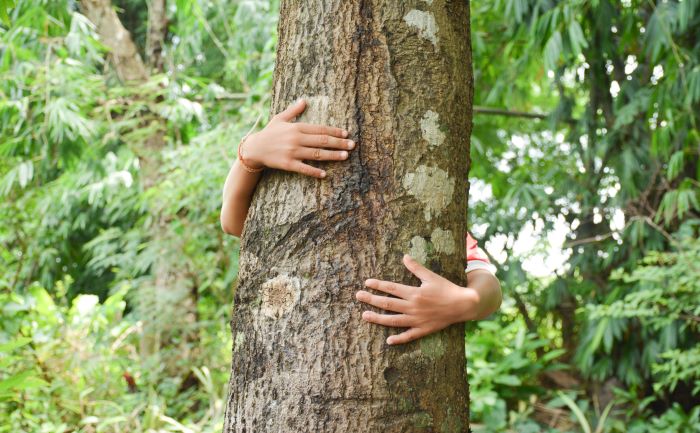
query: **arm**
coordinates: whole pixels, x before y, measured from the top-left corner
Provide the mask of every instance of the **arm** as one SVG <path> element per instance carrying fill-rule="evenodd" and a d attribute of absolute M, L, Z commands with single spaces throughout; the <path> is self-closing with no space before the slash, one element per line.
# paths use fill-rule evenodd
<path fill-rule="evenodd" d="M 305 110 L 306 102 L 302 98 L 285 110 L 274 116 L 263 130 L 249 136 L 241 145 L 241 155 L 246 165 L 252 168 L 266 167 L 296 172 L 321 179 L 325 177 L 325 170 L 306 164 L 303 160 L 332 161 L 346 160 L 348 156 L 348 150 L 354 149 L 354 141 L 345 139 L 349 133 L 340 128 L 302 123 L 293 123 L 293 120 Z M 222 206 L 220 216 L 221 227 L 224 232 L 237 236 L 241 234 L 254 191 L 261 176 L 260 172 L 253 173 L 246 171 L 240 161 L 236 160 L 229 171 L 223 190 Z"/>
<path fill-rule="evenodd" d="M 243 224 L 247 215 L 254 191 L 261 176 L 261 172 L 251 173 L 247 171 L 241 166 L 240 161 L 236 160 L 233 164 L 228 174 L 224 185 L 222 205 L 220 216 L 221 227 L 224 232 L 236 236 L 240 236 L 243 229 Z"/>
<path fill-rule="evenodd" d="M 386 326 L 410 328 L 404 332 L 388 337 L 387 344 L 398 344 L 405 343 L 438 331 L 452 324 L 473 320 L 480 320 L 495 312 L 500 306 L 502 297 L 499 281 L 491 272 L 483 269 L 476 269 L 467 274 L 468 282 L 467 287 L 461 287 L 427 269 L 406 254 L 402 260 L 407 269 L 422 281 L 420 288 L 370 278 L 364 283 L 368 287 L 397 297 L 378 296 L 363 290 L 356 293 L 356 299 L 382 309 L 394 312 L 399 314 L 380 314 L 366 310 L 361 317 L 366 321 Z"/>

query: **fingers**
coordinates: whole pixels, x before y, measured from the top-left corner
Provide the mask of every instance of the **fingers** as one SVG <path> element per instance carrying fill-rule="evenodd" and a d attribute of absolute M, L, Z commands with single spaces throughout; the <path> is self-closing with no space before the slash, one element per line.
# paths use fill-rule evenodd
<path fill-rule="evenodd" d="M 405 299 L 410 292 L 415 288 L 408 286 L 388 281 L 384 281 L 375 279 L 369 279 L 365 281 L 365 286 L 370 288 L 394 295 Z"/>
<path fill-rule="evenodd" d="M 401 313 L 406 313 L 409 308 L 409 303 L 403 299 L 391 298 L 390 297 L 374 295 L 365 291 L 358 291 L 356 294 L 356 299 L 381 309 Z"/>
<path fill-rule="evenodd" d="M 300 143 L 303 146 L 322 148 L 345 149 L 352 149 L 355 147 L 355 143 L 351 140 L 338 138 L 328 135 L 319 135 L 301 134 Z"/>
<path fill-rule="evenodd" d="M 293 161 L 287 169 L 287 170 L 299 173 L 308 176 L 318 178 L 322 178 L 326 177 L 326 172 L 321 169 L 304 163 L 300 161 Z"/>
<path fill-rule="evenodd" d="M 410 327 L 412 322 L 411 317 L 407 315 L 403 314 L 380 314 L 370 311 L 364 311 L 362 315 L 363 319 L 368 322 L 386 326 L 395 327 Z"/>
<path fill-rule="evenodd" d="M 413 274 L 423 282 L 425 282 L 436 278 L 438 276 L 431 271 L 415 260 L 406 253 L 403 257 L 403 262 L 406 268 Z"/>
<path fill-rule="evenodd" d="M 286 109 L 274 116 L 274 118 L 280 120 L 288 122 L 292 121 L 294 119 L 304 111 L 306 107 L 306 102 L 304 99 L 300 99 L 289 105 Z"/>
<path fill-rule="evenodd" d="M 329 161 L 335 161 L 346 160 L 348 157 L 348 151 L 332 151 L 323 149 L 303 147 L 298 149 L 294 151 L 294 156 L 302 160 Z"/>
<path fill-rule="evenodd" d="M 345 138 L 348 136 L 348 131 L 340 128 L 335 127 L 298 122 L 296 124 L 300 131 L 306 134 L 310 134 L 331 136 Z"/>
<path fill-rule="evenodd" d="M 395 335 L 389 336 L 387 339 L 387 344 L 393 345 L 398 344 L 403 344 L 417 339 L 427 334 L 427 332 L 419 328 L 414 327 L 402 333 Z"/>

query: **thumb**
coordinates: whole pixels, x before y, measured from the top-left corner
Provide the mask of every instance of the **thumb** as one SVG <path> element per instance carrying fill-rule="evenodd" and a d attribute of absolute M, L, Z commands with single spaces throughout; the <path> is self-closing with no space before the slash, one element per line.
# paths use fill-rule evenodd
<path fill-rule="evenodd" d="M 438 276 L 407 254 L 403 255 L 403 262 L 406 268 L 413 274 L 423 282 L 426 282 L 434 279 Z"/>
<path fill-rule="evenodd" d="M 275 117 L 279 120 L 287 122 L 291 122 L 293 120 L 305 110 L 306 106 L 306 101 L 302 98 L 289 105 L 286 109 L 279 113 Z"/>

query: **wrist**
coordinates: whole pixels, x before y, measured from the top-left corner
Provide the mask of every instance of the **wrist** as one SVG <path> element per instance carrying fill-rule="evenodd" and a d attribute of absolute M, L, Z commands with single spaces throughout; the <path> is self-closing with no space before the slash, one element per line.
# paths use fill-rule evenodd
<path fill-rule="evenodd" d="M 243 165 L 255 170 L 263 169 L 265 165 L 258 156 L 256 139 L 258 133 L 254 133 L 247 136 L 239 145 L 239 151 L 240 161 Z"/>

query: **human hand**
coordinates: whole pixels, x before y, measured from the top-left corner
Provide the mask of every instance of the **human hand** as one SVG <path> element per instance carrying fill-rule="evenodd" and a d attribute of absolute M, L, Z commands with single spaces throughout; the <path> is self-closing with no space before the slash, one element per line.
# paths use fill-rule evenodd
<path fill-rule="evenodd" d="M 312 177 L 323 178 L 326 174 L 324 170 L 302 162 L 305 160 L 330 161 L 346 160 L 349 156 L 348 151 L 355 147 L 353 140 L 345 139 L 348 135 L 348 131 L 334 127 L 292 121 L 306 109 L 306 100 L 300 99 L 283 111 L 274 116 L 263 130 L 251 135 L 247 138 L 241 151 L 242 156 L 246 163 L 253 168 L 267 167 L 296 172 Z"/>
<path fill-rule="evenodd" d="M 399 314 L 380 314 L 370 311 L 364 311 L 362 317 L 365 321 L 386 326 L 408 328 L 405 332 L 387 337 L 387 343 L 391 345 L 406 343 L 438 331 L 452 324 L 474 319 L 479 302 L 479 293 L 475 290 L 459 286 L 427 269 L 408 255 L 404 255 L 403 262 L 407 269 L 422 281 L 421 287 L 417 287 L 373 279 L 365 280 L 365 286 L 398 297 L 378 296 L 363 290 L 356 292 L 356 298 L 360 301 L 382 309 L 394 312 Z"/>

